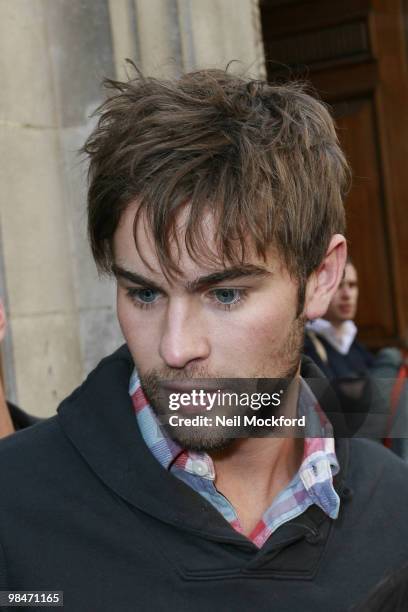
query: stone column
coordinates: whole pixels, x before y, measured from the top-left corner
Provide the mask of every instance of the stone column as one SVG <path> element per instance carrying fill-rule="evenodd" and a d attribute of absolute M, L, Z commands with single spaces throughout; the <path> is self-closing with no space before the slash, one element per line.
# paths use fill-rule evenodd
<path fill-rule="evenodd" d="M 126 59 L 130 59 L 138 64 L 140 63 L 138 38 L 136 35 L 136 15 L 134 0 L 109 0 L 109 7 L 111 31 L 113 46 L 113 52 L 116 76 L 119 80 L 126 80 Z"/>
<path fill-rule="evenodd" d="M 45 15 L 41 3 L 30 0 L 2 1 L 0 5 L 0 71 L 2 85 L 0 151 L 1 219 L 6 290 L 8 297 L 10 333 L 12 337 L 15 363 L 17 401 L 24 407 L 38 414 L 44 414 L 76 384 L 80 375 L 81 361 L 77 331 L 78 325 L 72 277 L 60 160 L 57 114 L 53 86 Z"/>
<path fill-rule="evenodd" d="M 208 67 L 219 68 L 225 68 L 230 61 L 238 60 L 231 65 L 231 71 L 240 73 L 244 72 L 258 77 L 264 74 L 264 55 L 260 27 L 260 19 L 258 2 L 253 0 L 208 0 L 204 2 L 197 0 L 178 0 L 178 5 L 182 46 L 183 66 L 185 70 Z"/>
<path fill-rule="evenodd" d="M 261 31 L 258 0 L 110 0 L 110 6 L 116 73 L 122 78 L 125 54 L 135 60 L 145 74 L 164 77 L 177 75 L 181 71 L 207 67 L 225 68 L 231 60 L 239 60 L 230 67 L 232 71 L 245 72 L 259 78 L 265 75 L 264 55 Z M 134 24 L 134 43 L 131 42 L 131 24 Z"/>
<path fill-rule="evenodd" d="M 102 99 L 100 81 L 102 74 L 114 75 L 107 0 L 0 0 L 0 77 L 2 84 L 0 103 L 0 162 L 2 251 L 10 326 L 6 360 L 13 359 L 15 386 L 13 397 L 24 409 L 39 415 L 53 414 L 58 403 L 81 382 L 86 371 L 113 345 L 119 344 L 120 338 L 114 314 L 114 296 L 112 283 L 99 283 L 86 243 L 85 176 L 77 153 L 92 125 L 89 115 Z"/>

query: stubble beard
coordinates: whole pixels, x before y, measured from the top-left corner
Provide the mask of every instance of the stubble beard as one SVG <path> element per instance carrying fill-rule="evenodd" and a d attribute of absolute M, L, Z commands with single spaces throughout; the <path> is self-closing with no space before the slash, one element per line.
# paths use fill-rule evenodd
<path fill-rule="evenodd" d="M 179 371 L 169 368 L 165 368 L 158 370 L 151 370 L 143 374 L 139 372 L 140 379 L 143 390 L 156 416 L 164 429 L 171 438 L 184 449 L 199 452 L 206 452 L 224 450 L 232 446 L 237 438 L 230 427 L 212 427 L 188 426 L 173 427 L 168 424 L 168 416 L 175 413 L 170 410 L 167 402 L 163 402 L 163 397 L 160 390 L 162 381 L 171 382 L 180 382 L 194 380 L 215 380 L 225 379 L 225 374 L 210 372 L 204 367 L 192 367 L 187 370 Z M 256 371 L 245 377 L 247 379 L 273 379 L 273 386 L 287 388 L 298 370 L 304 339 L 304 328 L 305 320 L 303 316 L 299 316 L 295 320 L 291 329 L 284 343 L 277 352 L 271 354 L 269 358 Z M 273 416 L 278 409 L 273 406 L 267 406 L 258 411 L 258 416 L 267 417 Z M 232 406 L 223 408 L 225 416 L 232 417 L 237 414 L 237 407 Z M 251 415 L 255 414 L 251 408 L 246 407 L 241 414 Z M 190 418 L 190 414 L 184 414 L 181 407 L 176 413 Z M 268 392 L 273 392 L 269 387 Z"/>

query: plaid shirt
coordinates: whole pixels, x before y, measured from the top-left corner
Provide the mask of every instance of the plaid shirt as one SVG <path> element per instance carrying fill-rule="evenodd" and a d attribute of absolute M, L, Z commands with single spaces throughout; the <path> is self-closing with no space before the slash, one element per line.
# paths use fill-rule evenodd
<path fill-rule="evenodd" d="M 300 468 L 290 483 L 274 499 L 248 537 L 260 549 L 272 533 L 281 525 L 305 512 L 310 505 L 317 504 L 332 520 L 338 517 L 340 500 L 333 486 L 333 477 L 340 469 L 335 453 L 331 426 L 306 382 L 302 378 L 298 406 L 298 416 L 306 416 L 306 431 L 321 431 L 322 437 L 305 437 L 303 458 Z M 210 456 L 203 452 L 186 451 L 170 438 L 160 425 L 142 390 L 136 369 L 130 380 L 130 392 L 139 428 L 147 446 L 162 466 L 187 484 L 211 503 L 236 530 L 243 533 L 236 511 L 232 505 L 215 487 L 215 471 L 213 462 Z"/>

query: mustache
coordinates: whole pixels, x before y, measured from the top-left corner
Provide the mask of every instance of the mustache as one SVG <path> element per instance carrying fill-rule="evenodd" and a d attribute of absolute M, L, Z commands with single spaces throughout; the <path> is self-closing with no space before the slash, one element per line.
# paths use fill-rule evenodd
<path fill-rule="evenodd" d="M 198 380 L 202 379 L 211 380 L 224 378 L 226 377 L 210 371 L 206 368 L 200 366 L 197 367 L 192 367 L 187 370 L 179 371 L 175 371 L 170 368 L 166 368 L 151 370 L 143 374 L 140 374 L 140 380 L 143 387 L 151 390 L 156 389 L 162 381 L 171 382 L 182 382 L 189 381 L 193 379 Z"/>
<path fill-rule="evenodd" d="M 175 370 L 172 368 L 163 368 L 150 370 L 140 375 L 141 380 L 160 380 L 173 381 L 185 381 L 191 379 L 203 379 L 222 378 L 226 377 L 215 372 L 211 372 L 208 368 L 201 366 L 192 366 L 182 370 Z"/>
<path fill-rule="evenodd" d="M 186 381 L 208 379 L 220 378 L 212 375 L 207 368 L 199 367 L 191 367 L 187 370 L 179 371 L 175 371 L 170 368 L 163 368 L 151 370 L 143 374 L 139 374 L 141 385 L 146 395 L 153 403 L 159 399 L 162 393 L 161 384 L 165 381 L 168 383 L 182 383 Z"/>

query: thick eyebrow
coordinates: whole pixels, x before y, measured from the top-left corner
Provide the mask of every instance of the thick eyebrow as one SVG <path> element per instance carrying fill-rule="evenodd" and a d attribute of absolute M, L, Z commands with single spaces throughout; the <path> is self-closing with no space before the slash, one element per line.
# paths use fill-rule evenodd
<path fill-rule="evenodd" d="M 139 274 L 132 272 L 121 267 L 116 264 L 112 264 L 112 272 L 116 278 L 122 278 L 127 280 L 135 284 L 151 288 L 157 291 L 161 292 L 163 291 L 161 287 L 149 279 Z"/>
<path fill-rule="evenodd" d="M 248 265 L 237 266 L 218 271 L 208 275 L 200 277 L 193 281 L 187 283 L 186 288 L 191 292 L 199 290 L 207 286 L 220 283 L 226 281 L 244 278 L 264 277 L 272 273 L 265 268 L 251 264 L 246 264 Z"/>
<path fill-rule="evenodd" d="M 218 284 L 222 282 L 227 281 L 244 278 L 248 278 L 263 277 L 271 275 L 270 271 L 263 267 L 250 264 L 238 266 L 221 270 L 198 278 L 193 281 L 188 281 L 185 285 L 186 290 L 192 293 L 214 284 Z M 142 275 L 127 270 L 113 263 L 112 271 L 116 278 L 123 278 L 135 284 L 148 287 L 161 292 L 164 291 L 160 286 Z"/>

